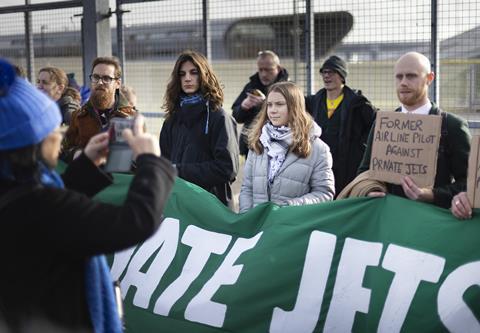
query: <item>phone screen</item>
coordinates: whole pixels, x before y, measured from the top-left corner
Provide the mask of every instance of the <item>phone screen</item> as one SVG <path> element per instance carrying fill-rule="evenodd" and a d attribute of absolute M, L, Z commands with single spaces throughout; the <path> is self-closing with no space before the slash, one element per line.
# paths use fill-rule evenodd
<path fill-rule="evenodd" d="M 109 152 L 105 169 L 106 172 L 126 172 L 130 171 L 133 156 L 133 152 L 124 138 L 123 139 L 122 133 L 124 129 L 129 128 L 133 130 L 134 118 L 113 118 L 110 120 L 109 131 Z"/>

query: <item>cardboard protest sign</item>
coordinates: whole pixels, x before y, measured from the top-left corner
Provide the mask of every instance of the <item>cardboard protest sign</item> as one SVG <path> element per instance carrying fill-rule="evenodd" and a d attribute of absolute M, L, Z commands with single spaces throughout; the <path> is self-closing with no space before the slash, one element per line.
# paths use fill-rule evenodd
<path fill-rule="evenodd" d="M 379 112 L 377 115 L 373 140 L 372 153 L 370 163 L 370 169 L 374 179 L 400 185 L 403 177 L 408 175 L 420 187 L 433 187 L 436 171 L 437 156 L 441 130 L 441 116 L 408 114 L 397 112 Z"/>
<path fill-rule="evenodd" d="M 468 198 L 470 202 L 474 208 L 480 208 L 480 165 L 479 160 L 480 136 L 476 135 L 472 137 L 468 168 L 467 185 L 467 192 Z"/>

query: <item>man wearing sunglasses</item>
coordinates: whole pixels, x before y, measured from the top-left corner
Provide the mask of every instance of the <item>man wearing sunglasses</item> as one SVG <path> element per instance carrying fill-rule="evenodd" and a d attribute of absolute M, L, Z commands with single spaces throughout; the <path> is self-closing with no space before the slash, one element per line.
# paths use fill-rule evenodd
<path fill-rule="evenodd" d="M 120 92 L 122 69 L 117 59 L 112 57 L 98 57 L 93 61 L 91 74 L 89 76 L 91 84 L 91 94 L 89 99 L 83 107 L 72 115 L 72 119 L 63 144 L 63 159 L 68 162 L 74 157 L 76 152 L 84 148 L 91 137 L 99 133 L 107 130 L 111 119 L 115 117 L 125 118 L 136 115 L 135 109 L 130 105 L 128 101 Z"/>

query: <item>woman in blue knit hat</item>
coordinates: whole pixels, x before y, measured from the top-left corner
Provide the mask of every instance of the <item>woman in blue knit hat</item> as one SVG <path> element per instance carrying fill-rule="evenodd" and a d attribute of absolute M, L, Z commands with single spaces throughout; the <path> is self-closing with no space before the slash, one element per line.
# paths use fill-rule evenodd
<path fill-rule="evenodd" d="M 174 181 L 174 169 L 168 161 L 160 157 L 158 143 L 151 134 L 143 133 L 143 119 L 138 119 L 133 132 L 125 129 L 124 136 L 134 152 L 138 168 L 123 206 L 116 206 L 92 201 L 89 197 L 111 183 L 111 178 L 97 167 L 105 158 L 108 147 L 108 133 L 103 133 L 92 138 L 79 158 L 70 164 L 61 178 L 53 169 L 57 162 L 62 136 L 58 129 L 61 122 L 61 115 L 56 103 L 24 80 L 16 77 L 12 66 L 0 59 L 0 252 L 1 272 L 0 295 L 0 331 L 22 332 L 26 331 L 121 332 L 121 326 L 114 299 L 112 283 L 103 253 L 110 253 L 130 247 L 148 238 L 160 224 L 163 208 Z"/>

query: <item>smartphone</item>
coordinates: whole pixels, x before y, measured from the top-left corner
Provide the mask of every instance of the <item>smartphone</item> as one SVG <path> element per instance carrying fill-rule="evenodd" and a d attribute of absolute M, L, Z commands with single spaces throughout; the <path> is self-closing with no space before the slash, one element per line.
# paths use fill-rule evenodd
<path fill-rule="evenodd" d="M 130 128 L 133 132 L 134 118 L 112 118 L 108 129 L 109 137 L 109 151 L 106 164 L 104 170 L 107 172 L 129 172 L 132 164 L 133 153 L 130 147 L 122 135 L 123 129 Z"/>

